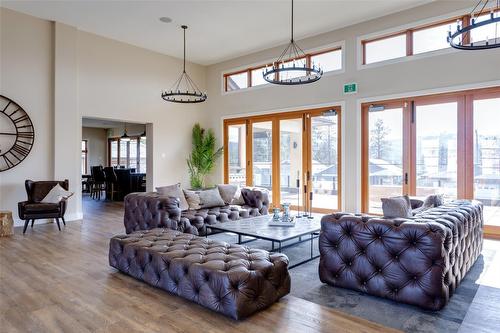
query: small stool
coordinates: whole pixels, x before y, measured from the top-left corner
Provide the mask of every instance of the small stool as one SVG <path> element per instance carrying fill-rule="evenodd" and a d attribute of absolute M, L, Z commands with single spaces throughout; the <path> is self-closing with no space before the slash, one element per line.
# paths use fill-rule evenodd
<path fill-rule="evenodd" d="M 6 236 L 10 236 L 14 235 L 13 223 L 12 212 L 10 211 L 0 211 L 0 237 Z"/>

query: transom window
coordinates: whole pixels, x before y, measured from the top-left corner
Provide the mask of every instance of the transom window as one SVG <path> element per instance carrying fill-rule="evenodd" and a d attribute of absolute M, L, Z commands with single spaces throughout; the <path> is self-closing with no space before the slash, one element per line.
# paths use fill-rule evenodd
<path fill-rule="evenodd" d="M 262 65 L 231 73 L 224 74 L 224 91 L 228 92 L 267 84 L 269 83 L 263 79 L 262 72 L 266 66 L 271 67 L 271 63 L 266 65 Z M 324 72 L 328 72 L 342 69 L 342 48 L 336 48 L 330 50 L 314 53 L 306 54 L 306 61 L 308 65 L 320 65 Z"/>
<path fill-rule="evenodd" d="M 470 25 L 470 15 L 461 16 L 437 22 L 423 26 L 419 26 L 389 34 L 367 39 L 361 41 L 363 54 L 362 63 L 365 65 L 418 54 L 449 48 L 449 44 L 447 40 L 448 31 L 456 29 L 457 21 L 464 27 Z M 495 36 L 494 27 L 487 26 L 472 30 L 471 33 L 464 36 L 464 42 L 485 40 L 489 36 Z M 490 13 L 477 17 L 475 22 L 479 22 L 488 18 Z"/>

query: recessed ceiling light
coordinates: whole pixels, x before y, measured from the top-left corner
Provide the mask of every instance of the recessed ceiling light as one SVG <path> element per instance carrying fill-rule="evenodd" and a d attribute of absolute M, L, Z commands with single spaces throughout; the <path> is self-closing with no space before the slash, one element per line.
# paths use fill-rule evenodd
<path fill-rule="evenodd" d="M 172 21 L 172 19 L 168 17 L 160 17 L 159 20 L 164 23 L 171 23 Z"/>

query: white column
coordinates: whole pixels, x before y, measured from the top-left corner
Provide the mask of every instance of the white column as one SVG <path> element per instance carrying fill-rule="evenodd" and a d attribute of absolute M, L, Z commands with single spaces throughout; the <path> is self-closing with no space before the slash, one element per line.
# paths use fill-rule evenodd
<path fill-rule="evenodd" d="M 68 221 L 82 218 L 81 170 L 81 115 L 78 108 L 78 88 L 77 39 L 78 35 L 76 28 L 56 22 L 54 31 L 55 35 L 54 42 L 54 179 L 61 180 L 68 179 L 70 191 L 75 193 L 73 197 L 69 199 L 67 211 L 65 217 Z"/>

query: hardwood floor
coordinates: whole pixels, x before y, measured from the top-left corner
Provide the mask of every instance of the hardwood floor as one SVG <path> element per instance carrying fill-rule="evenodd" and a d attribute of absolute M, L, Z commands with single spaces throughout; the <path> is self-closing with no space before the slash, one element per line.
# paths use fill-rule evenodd
<path fill-rule="evenodd" d="M 0 238 L 0 331 L 7 332 L 237 332 L 395 332 L 395 330 L 325 307 L 289 295 L 270 308 L 243 321 L 235 321 L 143 283 L 118 272 L 108 265 L 108 240 L 112 235 L 124 232 L 122 221 L 122 205 L 118 203 L 99 203 L 84 199 L 84 221 L 69 222 L 59 233 L 55 224 L 36 225 L 23 236 L 21 228 L 16 228 L 14 237 Z"/>

